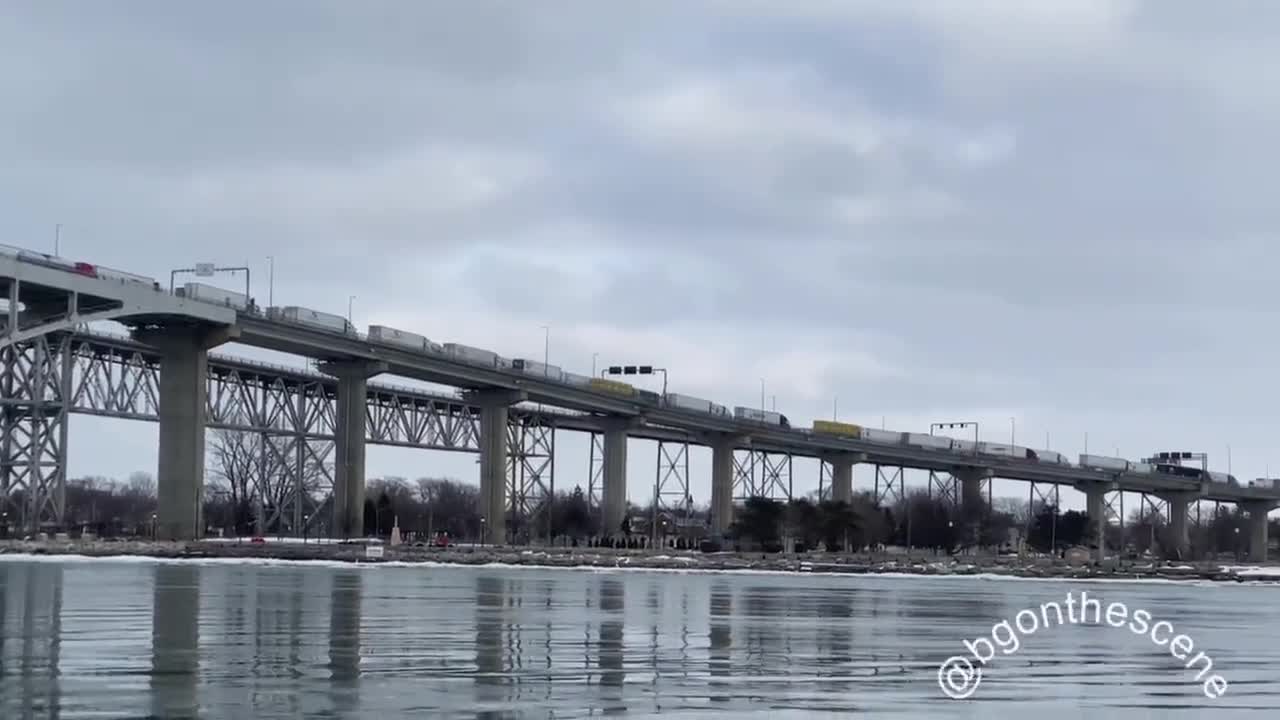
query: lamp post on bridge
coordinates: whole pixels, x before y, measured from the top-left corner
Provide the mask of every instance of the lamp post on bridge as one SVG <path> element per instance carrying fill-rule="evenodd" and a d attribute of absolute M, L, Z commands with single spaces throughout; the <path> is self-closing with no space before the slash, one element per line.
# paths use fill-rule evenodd
<path fill-rule="evenodd" d="M 548 376 L 548 370 L 547 366 L 549 361 L 549 337 L 550 325 L 543 325 L 539 327 L 544 330 L 544 377 Z"/>

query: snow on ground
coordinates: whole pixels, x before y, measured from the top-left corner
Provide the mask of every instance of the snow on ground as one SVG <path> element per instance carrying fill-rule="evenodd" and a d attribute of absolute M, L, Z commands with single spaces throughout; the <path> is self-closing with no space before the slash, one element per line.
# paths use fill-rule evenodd
<path fill-rule="evenodd" d="M 1223 571 L 1231 572 L 1233 571 L 1242 577 L 1272 577 L 1280 579 L 1280 567 L 1276 566 L 1267 567 L 1255 566 L 1241 566 L 1227 565 L 1222 567 Z"/>
<path fill-rule="evenodd" d="M 262 541 L 267 544 L 339 544 L 342 540 L 331 538 L 307 538 L 285 537 L 262 537 Z M 217 537 L 203 538 L 201 542 L 225 544 L 251 544 L 255 538 L 250 536 L 248 537 Z"/>

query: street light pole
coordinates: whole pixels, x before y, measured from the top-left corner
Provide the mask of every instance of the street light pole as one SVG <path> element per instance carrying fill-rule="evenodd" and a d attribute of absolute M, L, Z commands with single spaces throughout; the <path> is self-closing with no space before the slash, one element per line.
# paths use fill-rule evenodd
<path fill-rule="evenodd" d="M 762 377 L 760 380 L 761 384 L 761 398 L 760 407 L 762 414 L 765 410 L 765 381 Z"/>
<path fill-rule="evenodd" d="M 354 327 L 352 310 L 353 306 L 353 302 L 356 297 L 355 295 L 349 295 L 348 314 L 348 318 L 347 316 L 348 323 Z"/>
<path fill-rule="evenodd" d="M 599 353 L 592 353 L 592 367 L 591 376 L 595 377 L 597 370 L 597 361 Z"/>
<path fill-rule="evenodd" d="M 56 256 L 60 255 L 60 233 L 61 223 L 55 225 L 55 238 L 54 255 Z"/>
<path fill-rule="evenodd" d="M 267 256 L 267 260 L 269 265 L 269 280 L 268 303 L 268 307 L 274 306 L 273 297 L 274 273 L 274 260 L 273 256 Z"/>
<path fill-rule="evenodd" d="M 548 376 L 548 372 L 547 365 L 549 361 L 549 326 L 545 325 L 541 326 L 544 331 L 544 378 Z"/>
<path fill-rule="evenodd" d="M 1011 446 L 1016 444 L 1015 437 L 1016 426 L 1016 422 L 1015 417 L 1010 417 L 1011 427 L 1011 440 L 1010 444 Z"/>

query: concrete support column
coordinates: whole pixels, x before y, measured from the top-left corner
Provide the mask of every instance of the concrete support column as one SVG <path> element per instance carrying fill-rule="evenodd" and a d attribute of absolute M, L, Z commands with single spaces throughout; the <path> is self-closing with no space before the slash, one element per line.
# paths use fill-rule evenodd
<path fill-rule="evenodd" d="M 735 438 L 728 436 L 720 436 L 711 440 L 712 454 L 712 473 L 711 506 L 712 534 L 714 538 L 719 539 L 728 531 L 733 522 L 733 510 L 732 493 L 733 485 Z"/>
<path fill-rule="evenodd" d="M 1172 559 L 1183 559 L 1190 553 L 1190 544 L 1188 528 L 1188 512 L 1193 496 L 1186 494 L 1175 494 L 1161 497 L 1168 503 L 1169 521 L 1169 541 L 1172 546 Z"/>
<path fill-rule="evenodd" d="M 846 455 L 838 455 L 827 458 L 832 468 L 831 501 L 851 503 L 853 495 L 853 473 L 854 459 Z"/>
<path fill-rule="evenodd" d="M 1249 531 L 1249 558 L 1251 562 L 1262 563 L 1267 561 L 1269 537 L 1268 532 L 1268 514 L 1275 506 L 1270 502 L 1242 504 L 1248 515 Z"/>
<path fill-rule="evenodd" d="M 965 468 L 951 470 L 959 486 L 961 526 L 963 530 L 962 540 L 973 548 L 980 545 L 983 519 L 987 514 L 987 501 L 983 494 L 983 483 L 990 478 L 988 471 Z"/>
<path fill-rule="evenodd" d="M 341 538 L 361 537 L 365 534 L 363 525 L 365 488 L 365 452 L 367 409 L 367 378 L 388 371 L 386 363 L 361 360 L 343 360 L 322 363 L 319 367 L 321 371 L 337 378 L 335 445 L 335 473 L 333 491 L 333 531 Z"/>
<path fill-rule="evenodd" d="M 603 439 L 603 486 L 602 490 L 603 520 L 602 535 L 613 536 L 621 533 L 621 526 L 626 514 L 626 474 L 628 437 L 627 430 L 629 422 L 619 419 L 612 419 L 606 423 Z"/>
<path fill-rule="evenodd" d="M 158 504 L 155 527 L 157 538 L 171 540 L 193 540 L 203 534 L 202 504 L 205 445 L 207 386 L 207 354 L 209 348 L 230 340 L 236 334 L 232 328 L 219 329 L 180 327 L 135 333 L 135 338 L 158 349 L 160 357 L 158 412 L 160 424 L 157 481 Z"/>
<path fill-rule="evenodd" d="M 960 497 L 962 513 L 966 519 L 980 517 L 984 510 L 986 502 L 983 496 L 983 483 L 988 477 L 981 473 L 973 472 L 969 473 L 957 471 L 953 473 L 960 485 Z"/>
<path fill-rule="evenodd" d="M 508 447 L 509 438 L 508 417 L 508 407 L 525 399 L 525 394 L 506 391 L 484 391 L 471 394 L 470 400 L 480 406 L 480 429 L 478 442 L 480 449 L 480 510 L 483 521 L 483 542 L 490 544 L 506 543 Z"/>
<path fill-rule="evenodd" d="M 1089 533 L 1090 541 L 1096 545 L 1095 558 L 1100 564 L 1106 558 L 1105 546 L 1106 510 L 1106 502 L 1105 497 L 1109 487 L 1105 485 L 1090 485 L 1081 489 L 1086 493 L 1087 503 L 1086 511 L 1089 519 Z"/>

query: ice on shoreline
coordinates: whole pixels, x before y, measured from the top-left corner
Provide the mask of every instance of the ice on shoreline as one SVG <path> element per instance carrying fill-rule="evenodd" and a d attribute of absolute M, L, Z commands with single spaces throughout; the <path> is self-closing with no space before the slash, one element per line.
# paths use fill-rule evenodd
<path fill-rule="evenodd" d="M 143 552 L 99 556 L 58 552 L 35 553 L 0 553 L 0 562 L 159 564 L 192 564 L 214 566 L 280 566 L 372 570 L 444 569 L 475 570 L 489 569 L 538 571 L 555 570 L 600 573 L 656 573 L 773 576 L 793 576 L 798 575 L 855 578 L 863 580 L 878 578 L 942 578 L 979 581 L 1016 581 L 1096 583 L 1164 584 L 1173 583 L 1196 586 L 1267 585 L 1280 583 L 1280 567 L 1238 566 L 1223 566 L 1223 571 L 1236 571 L 1241 578 L 1276 578 L 1277 582 L 1255 581 L 1247 583 L 1233 583 L 1204 579 L 1184 580 L 1169 578 L 1049 576 L 1031 577 L 993 572 L 932 572 L 883 570 L 867 572 L 847 572 L 812 570 L 813 561 L 798 560 L 796 569 L 699 567 L 702 558 L 685 556 L 589 556 L 602 564 L 589 564 L 587 554 L 568 557 L 579 564 L 525 564 L 492 560 L 477 562 L 464 562 L 433 560 L 351 560 L 250 557 L 160 557 Z M 921 562 L 908 567 L 957 569 L 974 567 L 936 562 Z M 685 567 L 655 566 L 643 564 L 649 561 L 682 563 Z"/>

